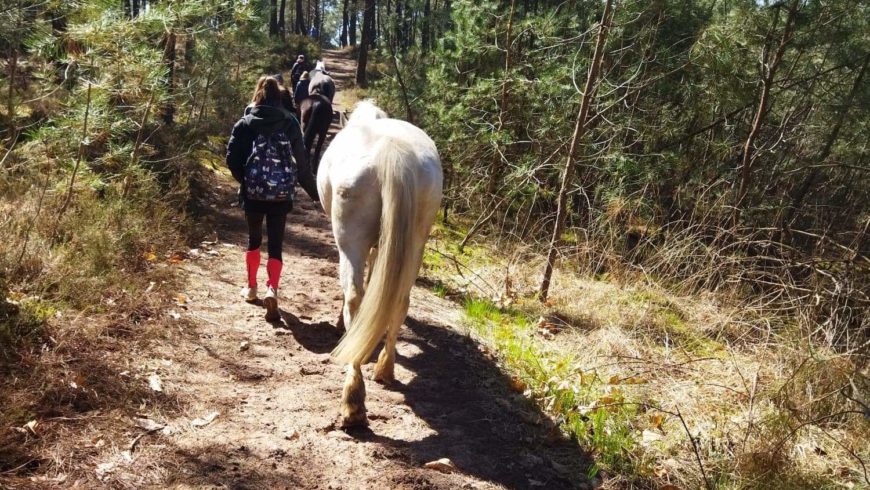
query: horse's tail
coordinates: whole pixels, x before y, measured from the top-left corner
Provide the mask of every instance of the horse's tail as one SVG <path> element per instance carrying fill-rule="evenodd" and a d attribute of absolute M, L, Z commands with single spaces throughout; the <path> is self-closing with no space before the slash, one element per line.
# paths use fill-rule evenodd
<path fill-rule="evenodd" d="M 417 214 L 417 171 L 419 167 L 417 155 L 408 145 L 390 137 L 380 140 L 372 160 L 378 172 L 382 200 L 379 241 L 376 255 L 367 288 L 351 325 L 332 354 L 340 363 L 363 364 L 389 329 L 399 328 L 407 313 L 409 293 L 418 273 L 419 259 L 415 243 L 415 218 Z"/>

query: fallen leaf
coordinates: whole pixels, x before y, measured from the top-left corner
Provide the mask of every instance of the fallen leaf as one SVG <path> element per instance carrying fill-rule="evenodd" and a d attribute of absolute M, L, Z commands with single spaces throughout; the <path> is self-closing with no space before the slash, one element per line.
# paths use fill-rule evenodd
<path fill-rule="evenodd" d="M 150 251 L 143 253 L 143 257 L 146 261 L 151 262 L 156 261 L 157 257 L 155 253 L 151 251 Z"/>
<path fill-rule="evenodd" d="M 299 439 L 301 435 L 300 434 L 298 430 L 294 429 L 284 435 L 285 440 L 290 440 L 290 441 Z"/>
<path fill-rule="evenodd" d="M 456 467 L 450 459 L 446 458 L 440 458 L 440 459 L 428 462 L 422 466 L 427 469 L 432 469 L 444 473 L 452 473 L 456 471 Z"/>
<path fill-rule="evenodd" d="M 242 341 L 239 346 L 239 350 L 243 352 L 249 350 L 250 346 L 250 343 L 247 341 Z"/>
<path fill-rule="evenodd" d="M 150 419 L 146 418 L 134 418 L 133 421 L 134 425 L 147 431 L 155 431 L 163 429 L 165 426 L 165 424 L 161 424 Z"/>
<path fill-rule="evenodd" d="M 664 416 L 661 414 L 652 414 L 649 416 L 649 420 L 652 426 L 657 429 L 661 429 L 664 421 Z"/>
<path fill-rule="evenodd" d="M 38 421 L 34 420 L 31 420 L 23 426 L 23 427 L 27 429 L 35 435 L 37 435 L 35 428 L 39 425 Z"/>
<path fill-rule="evenodd" d="M 154 281 L 150 281 L 149 284 L 149 285 L 144 292 L 147 293 L 151 292 L 154 288 L 156 284 Z"/>
<path fill-rule="evenodd" d="M 173 264 L 177 264 L 183 261 L 184 259 L 180 254 L 176 253 L 173 253 L 168 260 L 169 263 Z"/>
<path fill-rule="evenodd" d="M 510 386 L 512 390 L 518 393 L 523 393 L 527 387 L 526 383 L 519 379 L 514 377 L 510 381 Z"/>
<path fill-rule="evenodd" d="M 191 425 L 195 427 L 203 427 L 208 425 L 216 419 L 219 414 L 219 412 L 214 411 L 202 418 L 198 418 L 191 421 Z"/>
<path fill-rule="evenodd" d="M 188 302 L 188 296 L 183 293 L 178 293 L 176 299 L 176 304 L 180 306 L 185 306 Z"/>
<path fill-rule="evenodd" d="M 157 374 L 151 374 L 148 379 L 149 387 L 154 391 L 158 392 L 162 392 L 163 390 L 162 386 L 162 382 L 160 378 Z"/>

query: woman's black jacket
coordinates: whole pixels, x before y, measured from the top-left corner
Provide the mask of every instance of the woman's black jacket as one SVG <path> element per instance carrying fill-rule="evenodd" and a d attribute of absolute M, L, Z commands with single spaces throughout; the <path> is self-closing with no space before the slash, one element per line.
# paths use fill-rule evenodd
<path fill-rule="evenodd" d="M 273 107 L 268 105 L 259 105 L 254 107 L 234 125 L 227 148 L 226 163 L 235 179 L 244 186 L 245 167 L 253 149 L 253 143 L 257 135 L 261 134 L 268 135 L 278 131 L 284 131 L 291 143 L 293 154 L 297 167 L 297 176 L 299 184 L 313 200 L 319 201 L 315 180 L 308 161 L 308 153 L 304 146 L 302 133 L 299 124 L 294 115 L 282 108 Z M 246 194 L 243 189 L 240 193 L 240 206 L 246 210 Z"/>

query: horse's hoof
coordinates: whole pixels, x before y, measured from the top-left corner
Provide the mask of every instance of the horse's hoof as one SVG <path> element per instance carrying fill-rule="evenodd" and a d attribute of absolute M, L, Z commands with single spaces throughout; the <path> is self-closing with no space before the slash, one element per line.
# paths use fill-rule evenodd
<path fill-rule="evenodd" d="M 368 427 L 368 420 L 365 412 L 357 412 L 357 413 L 345 416 L 341 416 L 338 424 L 341 429 L 347 429 L 364 427 Z"/>
<path fill-rule="evenodd" d="M 395 383 L 395 377 L 393 373 L 379 372 L 376 368 L 376 371 L 373 376 L 373 381 L 385 386 L 389 386 Z"/>

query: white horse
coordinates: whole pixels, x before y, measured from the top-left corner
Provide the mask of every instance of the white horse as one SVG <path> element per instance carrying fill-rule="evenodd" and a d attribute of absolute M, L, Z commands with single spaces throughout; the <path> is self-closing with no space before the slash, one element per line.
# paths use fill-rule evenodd
<path fill-rule="evenodd" d="M 367 361 L 379 342 L 385 338 L 385 344 L 374 369 L 374 379 L 385 384 L 394 381 L 395 348 L 398 332 L 407 314 L 410 294 L 422 261 L 423 250 L 442 198 L 442 172 L 440 159 L 434 143 L 422 130 L 404 121 L 389 118 L 369 100 L 358 104 L 344 129 L 338 133 L 324 154 L 318 171 L 317 182 L 322 206 L 330 217 L 340 256 L 340 280 L 344 296 L 342 318 L 347 331 L 332 354 L 337 361 L 349 364 L 342 396 L 341 426 L 366 425 L 365 388 L 360 366 Z M 364 280 L 364 271 L 368 261 L 368 277 Z"/>

